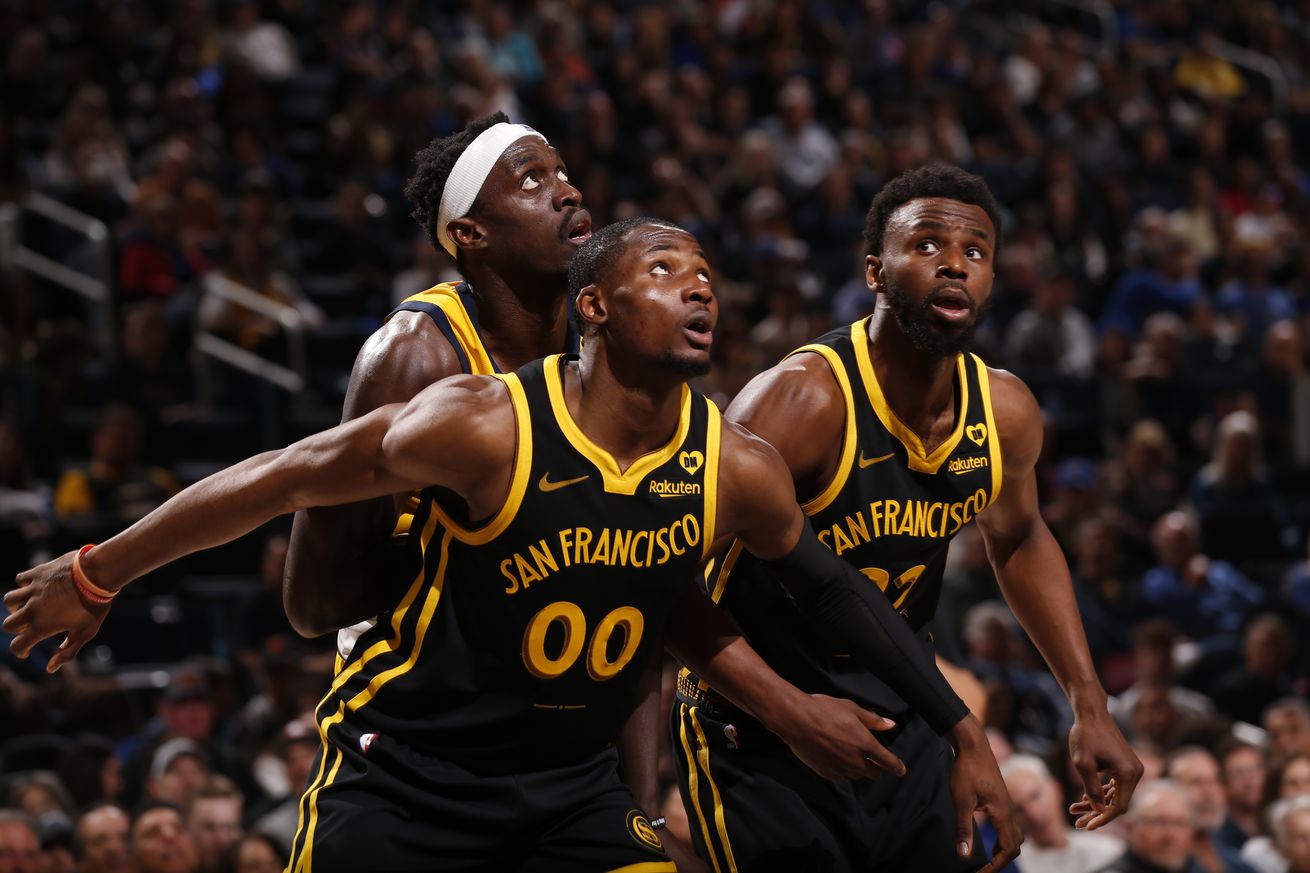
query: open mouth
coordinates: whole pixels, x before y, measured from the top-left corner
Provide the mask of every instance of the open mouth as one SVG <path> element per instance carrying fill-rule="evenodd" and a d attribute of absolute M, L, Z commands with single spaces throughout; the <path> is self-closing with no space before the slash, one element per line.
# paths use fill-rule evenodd
<path fill-rule="evenodd" d="M 972 301 L 964 291 L 953 287 L 948 287 L 934 292 L 929 298 L 928 303 L 932 310 L 944 319 L 953 322 L 961 322 L 966 320 L 972 315 L 973 309 Z"/>
<path fill-rule="evenodd" d="M 695 314 L 684 323 L 684 332 L 693 347 L 704 350 L 709 349 L 713 340 L 713 320 L 708 311 Z"/>
<path fill-rule="evenodd" d="M 592 224 L 590 215 L 585 209 L 579 209 L 565 222 L 565 238 L 571 243 L 579 246 L 586 242 L 592 236 Z"/>

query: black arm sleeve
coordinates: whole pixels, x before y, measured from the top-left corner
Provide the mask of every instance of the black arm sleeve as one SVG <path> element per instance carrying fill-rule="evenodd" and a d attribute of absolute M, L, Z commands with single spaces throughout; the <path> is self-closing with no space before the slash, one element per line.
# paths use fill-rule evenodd
<path fill-rule="evenodd" d="M 900 696 L 939 734 L 945 734 L 969 713 L 967 707 L 954 692 L 908 624 L 880 592 L 863 575 L 823 546 L 807 523 L 795 548 L 786 556 L 764 563 L 772 569 L 789 595 L 811 617 L 839 637 L 844 645 L 885 683 Z"/>

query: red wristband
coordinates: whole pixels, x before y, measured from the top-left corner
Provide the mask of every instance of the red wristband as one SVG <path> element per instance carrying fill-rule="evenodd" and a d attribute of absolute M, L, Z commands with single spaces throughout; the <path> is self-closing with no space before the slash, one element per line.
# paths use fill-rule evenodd
<path fill-rule="evenodd" d="M 97 586 L 87 576 L 81 566 L 81 558 L 96 545 L 94 544 L 87 544 L 80 549 L 74 557 L 71 574 L 76 588 L 81 596 L 91 603 L 101 605 L 110 603 L 117 593 Z"/>

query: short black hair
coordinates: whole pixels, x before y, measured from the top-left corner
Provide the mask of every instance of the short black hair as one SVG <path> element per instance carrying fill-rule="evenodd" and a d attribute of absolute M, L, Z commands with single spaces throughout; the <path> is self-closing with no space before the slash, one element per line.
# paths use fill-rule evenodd
<path fill-rule="evenodd" d="M 441 247 L 436 226 L 442 194 L 449 176 L 457 160 L 476 137 L 495 124 L 510 121 L 503 111 L 473 121 L 460 131 L 451 135 L 435 139 L 416 154 L 415 170 L 404 191 L 413 208 L 411 214 L 423 229 L 434 246 Z"/>
<path fill-rule="evenodd" d="M 686 232 L 684 228 L 663 219 L 645 216 L 638 216 L 615 222 L 596 231 L 578 250 L 571 261 L 568 273 L 568 287 L 570 295 L 576 296 L 581 289 L 608 277 L 622 252 L 622 242 L 631 231 L 641 226 L 655 226 Z"/>
<path fill-rule="evenodd" d="M 866 255 L 881 256 L 886 226 L 892 214 L 901 206 L 913 200 L 925 198 L 944 198 L 976 206 L 984 210 L 991 220 L 996 237 L 992 247 L 994 256 L 999 253 L 1002 225 L 999 206 L 983 179 L 952 165 L 932 163 L 904 173 L 885 185 L 874 198 L 865 220 L 864 235 Z"/>
<path fill-rule="evenodd" d="M 571 261 L 568 272 L 568 286 L 570 313 L 579 332 L 583 332 L 583 327 L 573 305 L 581 289 L 608 278 L 614 269 L 622 252 L 622 243 L 632 230 L 645 226 L 656 226 L 686 232 L 684 228 L 666 220 L 647 216 L 637 216 L 612 223 L 598 230 L 578 249 Z"/>

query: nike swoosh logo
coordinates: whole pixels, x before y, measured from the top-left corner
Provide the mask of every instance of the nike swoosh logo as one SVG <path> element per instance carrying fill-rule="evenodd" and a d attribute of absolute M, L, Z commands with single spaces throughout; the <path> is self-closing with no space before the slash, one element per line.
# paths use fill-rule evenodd
<path fill-rule="evenodd" d="M 571 485 L 579 483 L 589 478 L 589 474 L 577 478 L 553 482 L 549 481 L 549 473 L 544 473 L 538 484 L 539 488 L 542 492 L 551 492 L 565 487 Z"/>
<path fill-rule="evenodd" d="M 863 469 L 894 457 L 894 452 L 873 458 L 866 458 L 862 451 L 861 453 L 858 462 L 860 468 Z"/>

